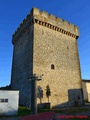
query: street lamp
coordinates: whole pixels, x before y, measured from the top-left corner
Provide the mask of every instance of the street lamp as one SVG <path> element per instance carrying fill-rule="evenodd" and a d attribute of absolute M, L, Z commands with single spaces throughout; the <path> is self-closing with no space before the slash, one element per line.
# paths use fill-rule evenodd
<path fill-rule="evenodd" d="M 37 114 L 37 81 L 41 81 L 42 79 L 42 75 L 35 76 L 37 75 L 36 74 L 32 74 L 34 75 L 29 78 L 31 81 L 31 113 L 33 114 Z"/>

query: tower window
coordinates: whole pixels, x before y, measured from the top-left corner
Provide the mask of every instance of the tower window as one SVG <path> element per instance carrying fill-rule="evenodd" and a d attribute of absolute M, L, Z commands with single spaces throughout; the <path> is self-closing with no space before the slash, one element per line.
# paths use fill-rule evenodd
<path fill-rule="evenodd" d="M 51 69 L 55 69 L 55 65 L 53 63 L 51 66 Z"/>
<path fill-rule="evenodd" d="M 67 49 L 69 49 L 69 46 L 67 46 Z"/>

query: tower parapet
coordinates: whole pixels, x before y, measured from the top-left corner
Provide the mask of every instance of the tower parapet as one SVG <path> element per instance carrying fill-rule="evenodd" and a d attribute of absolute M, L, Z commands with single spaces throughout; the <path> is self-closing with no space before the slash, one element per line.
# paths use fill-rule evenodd
<path fill-rule="evenodd" d="M 79 36 L 79 32 L 78 27 L 73 24 L 70 23 L 65 20 L 60 19 L 62 18 L 56 17 L 52 14 L 48 14 L 47 12 L 43 11 L 42 12 L 38 9 L 37 8 L 33 8 L 23 21 L 13 35 L 13 39 L 12 41 L 13 45 L 15 41 L 18 37 L 22 36 L 23 32 L 25 32 L 27 28 L 28 28 L 30 24 L 35 23 L 36 23 L 49 28 L 62 33 L 68 35 L 77 39 Z"/>
<path fill-rule="evenodd" d="M 67 32 L 67 31 L 77 36 L 78 38 L 79 34 L 78 27 L 72 24 L 67 22 L 66 20 L 62 20 L 61 18 L 57 17 L 56 17 L 52 14 L 49 15 L 48 13 L 44 11 L 40 12 L 40 10 L 36 8 L 33 8 L 33 13 L 34 19 L 36 19 L 42 22 L 50 24 L 47 26 L 49 27 L 51 25 L 56 26 L 54 27 L 59 28 Z"/>

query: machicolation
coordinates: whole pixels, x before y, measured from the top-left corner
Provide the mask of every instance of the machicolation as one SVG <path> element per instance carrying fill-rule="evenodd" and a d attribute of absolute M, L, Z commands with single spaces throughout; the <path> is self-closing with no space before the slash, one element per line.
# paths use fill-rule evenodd
<path fill-rule="evenodd" d="M 78 27 L 72 24 L 67 22 L 66 20 L 62 20 L 61 18 L 56 17 L 52 14 L 49 15 L 48 13 L 44 11 L 40 12 L 40 10 L 36 8 L 33 8 L 31 11 L 26 17 L 17 29 L 13 35 L 13 41 L 12 41 L 14 44 L 14 40 L 18 38 L 17 37 L 21 36 L 26 30 L 30 24 L 35 23 L 37 23 L 38 24 L 49 28 L 62 33 L 75 38 L 77 39 L 79 36 L 79 34 Z"/>

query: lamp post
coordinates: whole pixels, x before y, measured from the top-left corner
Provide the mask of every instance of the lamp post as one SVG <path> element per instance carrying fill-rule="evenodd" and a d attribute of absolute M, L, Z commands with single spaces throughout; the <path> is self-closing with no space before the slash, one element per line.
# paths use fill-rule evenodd
<path fill-rule="evenodd" d="M 36 74 L 33 75 L 33 76 L 29 78 L 31 81 L 31 113 L 33 114 L 37 114 L 37 81 L 41 81 L 42 80 L 42 76 L 40 75 L 41 76 L 36 76 Z"/>

